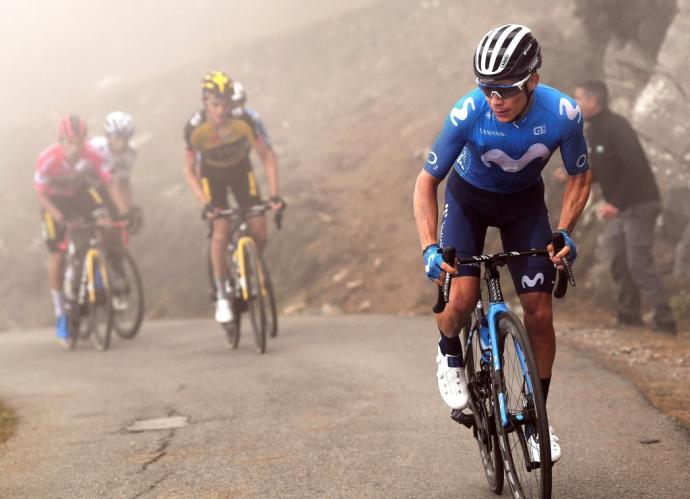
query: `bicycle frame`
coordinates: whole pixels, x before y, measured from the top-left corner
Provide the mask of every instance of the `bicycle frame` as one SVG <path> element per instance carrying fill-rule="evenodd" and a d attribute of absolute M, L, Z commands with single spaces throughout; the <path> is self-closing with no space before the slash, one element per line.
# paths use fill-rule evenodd
<path fill-rule="evenodd" d="M 510 311 L 504 300 L 501 288 L 498 267 L 505 263 L 505 259 L 511 256 L 522 256 L 544 254 L 545 250 L 531 250 L 527 252 L 515 252 L 490 256 L 484 256 L 476 259 L 458 260 L 462 263 L 474 263 L 478 260 L 485 264 L 484 279 L 487 285 L 489 303 L 488 308 L 488 314 L 484 313 L 483 306 L 479 314 L 478 323 L 471 328 L 466 347 L 471 349 L 471 341 L 474 334 L 478 333 L 481 326 L 481 319 L 486 315 L 489 331 L 489 338 L 492 367 L 492 382 L 499 404 L 498 411 L 503 428 L 508 429 L 511 423 L 507 408 L 506 397 L 502 388 L 501 375 L 503 368 L 499 351 L 498 322 L 500 315 Z M 527 374 L 527 368 L 523 353 L 518 345 L 514 345 L 516 350 L 529 395 L 532 395 L 534 390 L 531 378 Z M 521 413 L 514 416 L 519 422 L 524 422 L 524 417 Z"/>
<path fill-rule="evenodd" d="M 241 215 L 239 210 L 234 208 L 228 208 L 215 215 L 221 217 L 228 217 L 232 223 L 229 232 L 228 249 L 231 259 L 238 262 L 238 283 L 241 290 L 243 300 L 247 301 L 250 297 L 246 278 L 247 274 L 247 264 L 244 257 L 245 253 L 244 249 L 247 245 L 251 245 L 256 251 L 256 243 L 252 237 L 248 233 L 246 219 Z M 258 268 L 259 286 L 263 297 L 267 295 L 263 265 L 259 263 Z M 268 209 L 268 204 L 264 204 L 262 213 Z M 276 223 L 280 222 L 277 217 Z"/>
<path fill-rule="evenodd" d="M 90 303 L 96 303 L 96 269 L 94 263 L 100 252 L 94 247 L 90 247 L 85 256 L 85 270 L 87 278 L 87 287 Z M 109 288 L 108 274 L 103 258 L 100 258 L 98 268 L 105 287 Z"/>

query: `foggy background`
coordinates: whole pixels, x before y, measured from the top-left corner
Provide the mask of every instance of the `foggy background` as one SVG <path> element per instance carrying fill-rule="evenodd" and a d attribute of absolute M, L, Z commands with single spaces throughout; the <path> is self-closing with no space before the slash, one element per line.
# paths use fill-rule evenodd
<path fill-rule="evenodd" d="M 45 324 L 53 321 L 45 270 L 46 250 L 40 236 L 39 210 L 31 181 L 37 153 L 55 141 L 55 123 L 62 114 L 75 112 L 87 119 L 92 134 L 99 134 L 106 113 L 119 109 L 132 113 L 137 123 L 138 162 L 133 175 L 135 202 L 143 206 L 146 226 L 130 245 L 144 277 L 148 317 L 204 316 L 210 313 L 203 253 L 205 229 L 199 218 L 200 207 L 183 181 L 183 130 L 186 119 L 200 107 L 199 79 L 210 69 L 222 69 L 247 86 L 250 106 L 261 113 L 278 152 L 281 192 L 289 204 L 283 232 L 272 231 L 268 254 L 281 308 L 288 311 L 426 313 L 434 295 L 422 272 L 411 206 L 412 185 L 446 113 L 457 99 L 473 87 L 471 59 L 476 42 L 490 27 L 511 21 L 530 25 L 543 48 L 542 81 L 571 94 L 576 81 L 597 76 L 607 79 L 616 109 L 632 120 L 643 138 L 667 202 L 678 216 L 659 230 L 660 269 L 674 293 L 677 315 L 690 311 L 686 282 L 671 276 L 673 248 L 690 215 L 686 205 L 690 149 L 687 142 L 690 82 L 687 67 L 690 8 L 688 0 L 625 1 L 621 0 L 526 1 L 522 2 L 429 0 L 283 1 L 271 0 L 102 2 L 41 0 L 0 6 L 1 82 L 0 161 L 0 263 L 4 269 L 0 287 L 0 329 Z M 576 296 L 605 304 L 611 298 L 605 270 L 597 268 L 592 246 L 601 226 L 593 216 L 584 220 L 576 236 L 583 248 L 577 270 L 582 284 Z M 545 172 L 552 206 L 559 207 L 559 186 L 551 184 L 551 172 L 561 164 L 557 154 Z"/>

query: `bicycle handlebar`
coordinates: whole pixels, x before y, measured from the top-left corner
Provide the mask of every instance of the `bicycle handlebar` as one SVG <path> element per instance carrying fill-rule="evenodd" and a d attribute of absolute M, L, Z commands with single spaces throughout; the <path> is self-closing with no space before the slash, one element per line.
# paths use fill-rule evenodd
<path fill-rule="evenodd" d="M 565 257 L 561 257 L 561 261 L 565 270 L 559 270 L 557 281 L 554 291 L 554 296 L 559 299 L 563 298 L 566 293 L 568 284 L 574 287 L 576 285 L 571 264 Z M 565 238 L 563 234 L 558 232 L 553 235 L 553 239 L 552 243 L 554 247 L 554 252 L 557 253 L 561 251 L 565 246 Z"/>
<path fill-rule="evenodd" d="M 511 258 L 529 256 L 549 256 L 548 249 L 532 249 L 524 251 L 506 252 L 489 255 L 483 255 L 466 258 L 455 258 L 456 250 L 452 247 L 445 247 L 443 250 L 443 261 L 454 267 L 463 264 L 498 262 L 499 266 L 505 264 L 507 259 Z M 561 257 L 561 261 L 563 265 L 564 269 L 557 272 L 557 281 L 554 290 L 554 296 L 559 299 L 563 298 L 566 294 L 568 283 L 572 286 L 576 285 L 571 263 L 565 257 Z M 442 313 L 449 300 L 450 287 L 452 278 L 457 277 L 446 272 L 443 286 L 438 286 L 437 302 L 432 309 L 434 313 Z M 556 254 L 565 246 L 565 242 L 563 234 L 557 233 L 553 235 L 552 243 Z"/>
<path fill-rule="evenodd" d="M 98 228 L 126 228 L 129 223 L 125 220 L 111 220 L 106 222 L 102 221 L 99 222 L 92 220 L 75 219 L 64 223 L 68 230 L 90 230 Z"/>
<path fill-rule="evenodd" d="M 450 284 L 452 277 L 451 273 L 446 273 L 443 286 L 438 286 L 438 290 L 437 301 L 433 308 L 433 312 L 438 314 L 444 311 L 446 303 L 449 301 Z M 445 247 L 443 250 L 443 260 L 451 266 L 454 264 L 456 251 L 454 247 Z"/>
<path fill-rule="evenodd" d="M 227 208 L 214 213 L 206 219 L 211 220 L 224 217 L 242 217 L 245 213 L 238 208 Z M 265 201 L 260 205 L 258 205 L 252 209 L 253 213 L 262 214 L 273 208 L 270 201 Z M 276 212 L 274 217 L 274 221 L 278 229 L 281 230 L 282 228 L 283 213 L 287 205 L 283 201 L 284 207 Z"/>

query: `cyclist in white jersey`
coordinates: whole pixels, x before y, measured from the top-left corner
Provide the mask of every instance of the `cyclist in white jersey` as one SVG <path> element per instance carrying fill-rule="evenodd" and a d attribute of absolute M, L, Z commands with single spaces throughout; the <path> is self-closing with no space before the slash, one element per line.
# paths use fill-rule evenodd
<path fill-rule="evenodd" d="M 131 204 L 132 194 L 130 175 L 137 156 L 137 151 L 131 142 L 131 138 L 134 132 L 134 122 L 132 116 L 122 111 L 116 111 L 107 115 L 104 125 L 105 136 L 95 136 L 88 142 L 99 152 L 103 159 L 103 169 L 112 175 L 115 184 L 126 204 L 128 211 Z"/>

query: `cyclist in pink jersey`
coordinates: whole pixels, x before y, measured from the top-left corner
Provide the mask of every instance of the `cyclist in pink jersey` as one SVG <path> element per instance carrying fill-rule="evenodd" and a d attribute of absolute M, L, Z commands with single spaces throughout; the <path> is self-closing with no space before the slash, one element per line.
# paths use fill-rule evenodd
<path fill-rule="evenodd" d="M 65 344 L 69 337 L 62 279 L 67 222 L 71 219 L 79 217 L 104 221 L 115 217 L 124 218 L 126 209 L 122 197 L 111 182 L 111 175 L 103 169 L 103 159 L 97 151 L 86 143 L 87 129 L 86 123 L 78 116 L 72 115 L 61 119 L 57 126 L 58 143 L 49 147 L 38 155 L 34 179 L 38 199 L 42 209 L 43 238 L 49 250 L 48 265 L 49 283 L 57 321 L 56 330 L 58 340 Z M 104 201 L 109 195 L 117 209 L 117 213 L 112 213 L 107 210 Z"/>

